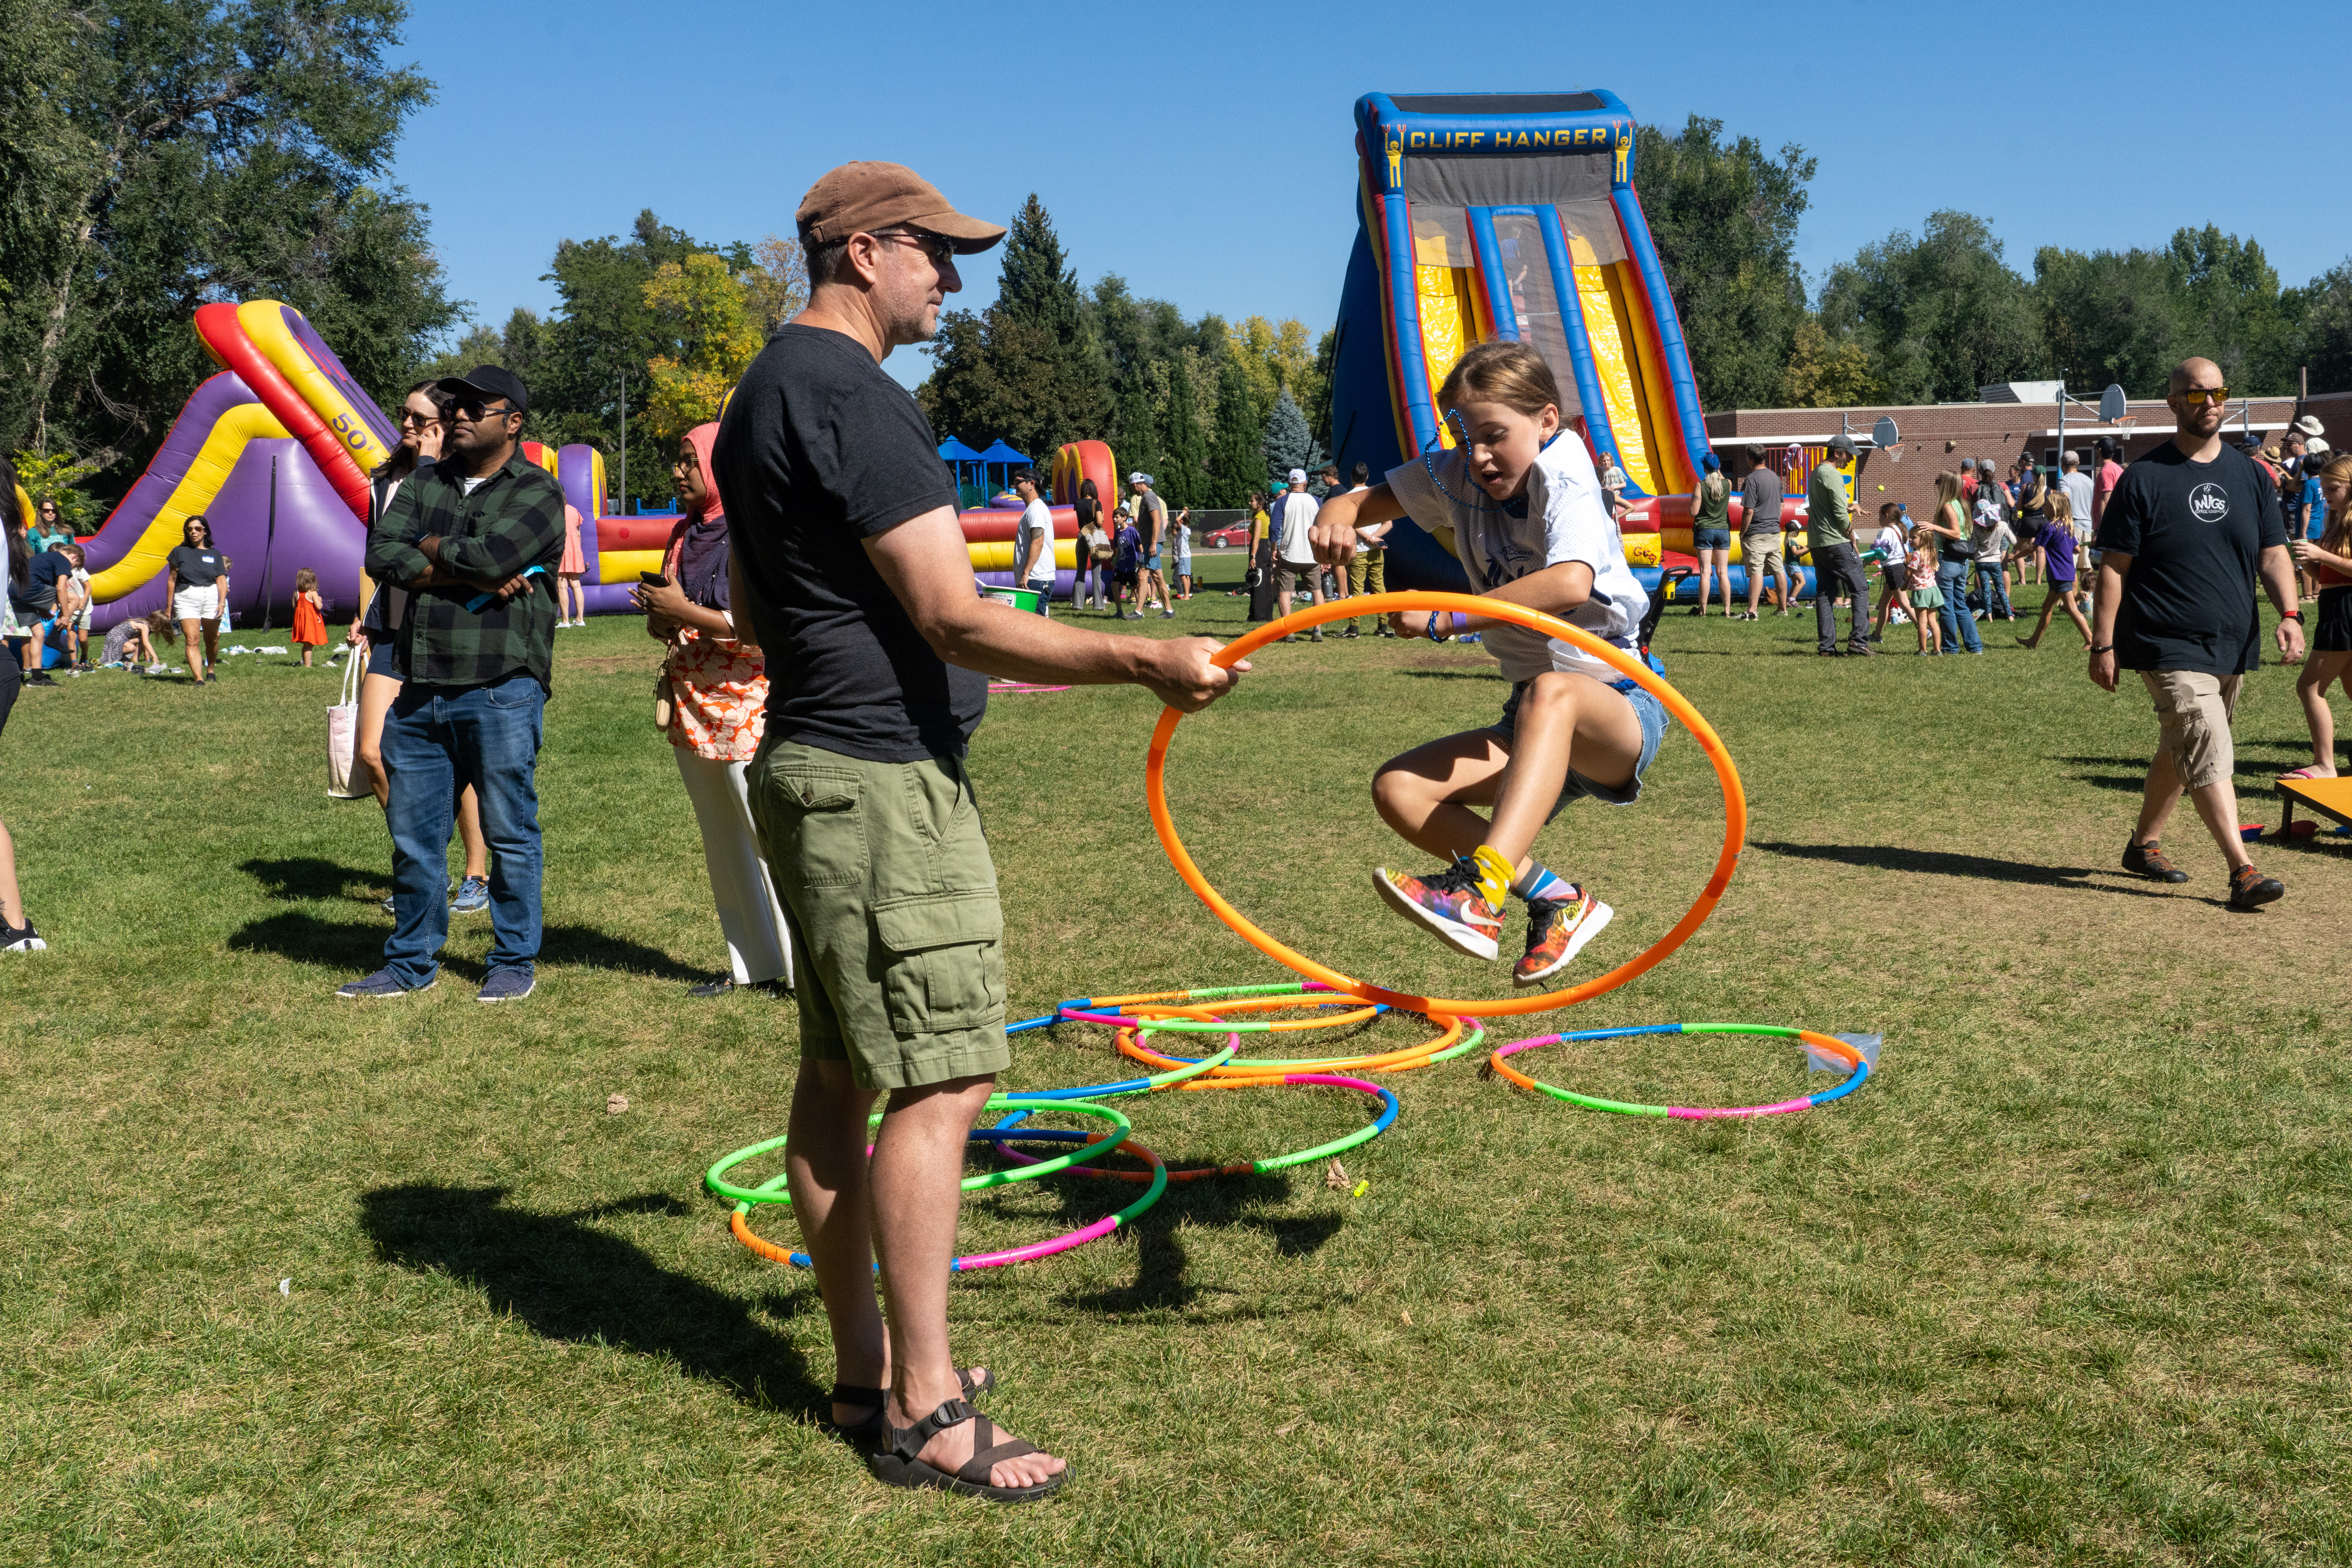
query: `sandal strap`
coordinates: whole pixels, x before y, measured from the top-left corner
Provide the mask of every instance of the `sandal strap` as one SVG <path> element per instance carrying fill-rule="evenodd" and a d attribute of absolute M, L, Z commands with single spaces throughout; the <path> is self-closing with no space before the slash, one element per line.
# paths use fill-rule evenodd
<path fill-rule="evenodd" d="M 987 1439 L 1003 1430 L 982 1417 L 975 1436 L 976 1447 L 973 1456 L 957 1471 L 958 1479 L 973 1485 L 992 1485 L 992 1471 L 996 1463 L 1041 1451 L 1034 1445 L 1017 1437 L 1009 1436 L 991 1444 Z"/>
<path fill-rule="evenodd" d="M 940 1432 L 965 1422 L 983 1419 L 969 1403 L 959 1397 L 945 1401 L 910 1427 L 891 1427 L 889 1447 L 900 1459 L 914 1461 L 929 1440 Z"/>

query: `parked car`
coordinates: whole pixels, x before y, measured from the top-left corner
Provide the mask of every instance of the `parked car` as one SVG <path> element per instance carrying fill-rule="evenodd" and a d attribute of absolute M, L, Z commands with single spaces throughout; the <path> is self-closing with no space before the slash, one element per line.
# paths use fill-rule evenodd
<path fill-rule="evenodd" d="M 1206 547 L 1222 549 L 1239 548 L 1247 546 L 1250 533 L 1250 525 L 1244 522 L 1233 524 L 1206 534 L 1203 542 Z"/>

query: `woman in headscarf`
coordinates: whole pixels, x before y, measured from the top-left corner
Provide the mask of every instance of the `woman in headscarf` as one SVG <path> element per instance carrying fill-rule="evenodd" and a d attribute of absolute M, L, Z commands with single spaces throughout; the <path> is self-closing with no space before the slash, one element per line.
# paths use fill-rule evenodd
<path fill-rule="evenodd" d="M 731 972 L 689 989 L 691 996 L 719 996 L 743 984 L 775 990 L 790 988 L 793 964 L 782 911 L 760 848 L 748 804 L 745 771 L 762 737 L 767 685 L 761 654 L 737 637 L 730 602 L 729 532 L 711 461 L 719 425 L 709 422 L 687 432 L 672 475 L 686 515 L 672 533 L 658 579 L 635 589 L 634 600 L 646 614 L 648 634 L 667 644 L 656 721 L 667 731 L 699 826 Z"/>

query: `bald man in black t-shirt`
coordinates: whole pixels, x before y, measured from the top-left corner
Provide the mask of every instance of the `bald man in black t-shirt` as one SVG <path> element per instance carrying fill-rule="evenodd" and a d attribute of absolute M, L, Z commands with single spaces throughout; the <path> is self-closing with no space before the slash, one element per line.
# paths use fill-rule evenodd
<path fill-rule="evenodd" d="M 2189 879 L 2160 852 L 2159 833 L 2186 789 L 2230 867 L 2230 907 L 2251 910 L 2284 896 L 2284 885 L 2253 868 L 2240 836 L 2231 728 L 2244 671 L 2260 664 L 2257 580 L 2283 616 L 2274 636 L 2284 662 L 2298 662 L 2305 653 L 2302 625 L 2278 496 L 2268 473 L 2220 438 L 2228 391 L 2219 368 L 2209 360 L 2191 357 L 2172 371 L 2168 399 L 2177 420 L 2175 437 L 2128 468 L 2104 511 L 2097 538 L 2102 555 L 2088 674 L 2101 689 L 2114 691 L 2120 669 L 2137 670 L 2157 708 L 2161 741 L 2146 782 L 2141 814 L 2123 856 L 2124 868 L 2173 885 Z"/>

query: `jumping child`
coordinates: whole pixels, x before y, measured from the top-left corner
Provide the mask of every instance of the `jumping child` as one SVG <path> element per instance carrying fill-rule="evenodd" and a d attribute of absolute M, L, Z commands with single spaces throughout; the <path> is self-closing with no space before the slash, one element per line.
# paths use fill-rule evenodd
<path fill-rule="evenodd" d="M 2326 509 L 2326 522 L 2319 539 L 2290 542 L 2297 563 L 2320 584 L 2312 645 L 2297 679 L 2297 695 L 2304 707 L 2312 737 L 2314 763 L 2286 776 L 2306 778 L 2336 776 L 2334 719 L 2325 693 L 2332 682 L 2352 691 L 2352 454 L 2334 458 L 2318 470 L 2318 480 Z"/>
<path fill-rule="evenodd" d="M 300 647 L 302 668 L 311 668 L 314 650 L 327 642 L 328 637 L 324 622 L 324 603 L 318 590 L 318 579 L 313 569 L 305 567 L 297 570 L 293 600 L 293 621 L 289 640 Z"/>
<path fill-rule="evenodd" d="M 1423 877 L 1378 868 L 1374 886 L 1391 905 L 1474 957 L 1496 958 L 1507 896 L 1516 891 L 1528 905 L 1528 949 L 1513 969 L 1516 984 L 1532 985 L 1562 970 L 1612 918 L 1609 905 L 1530 859 L 1537 832 L 1570 800 L 1588 795 L 1612 805 L 1632 805 L 1664 733 L 1665 711 L 1659 700 L 1601 659 L 1516 625 L 1482 615 L 1406 613 L 1394 617 L 1400 633 L 1441 641 L 1476 629 L 1513 686 L 1497 724 L 1433 741 L 1385 763 L 1373 778 L 1373 799 L 1383 819 L 1410 843 L 1451 863 Z M 1562 431 L 1559 394 L 1551 370 L 1532 348 L 1495 341 L 1470 350 L 1448 374 L 1438 397 L 1458 444 L 1390 470 L 1382 484 L 1328 499 L 1311 533 L 1318 562 L 1344 568 L 1362 537 L 1379 542 L 1401 516 L 1431 532 L 1450 526 L 1469 579 L 1484 596 L 1554 615 L 1631 653 L 1649 600 L 1627 564 L 1601 479 L 1580 437 Z M 1469 808 L 1491 806 L 1491 822 Z"/>

